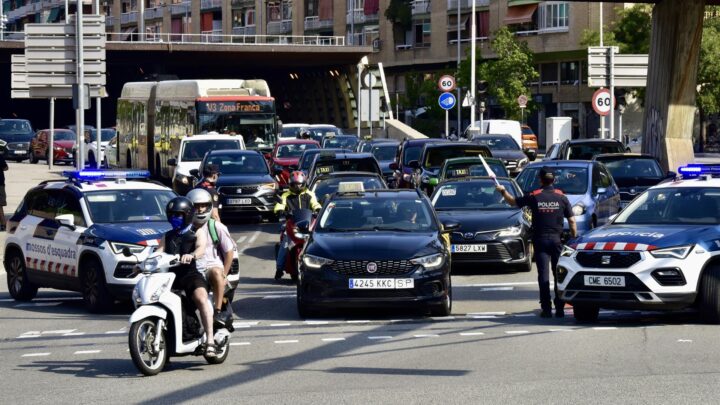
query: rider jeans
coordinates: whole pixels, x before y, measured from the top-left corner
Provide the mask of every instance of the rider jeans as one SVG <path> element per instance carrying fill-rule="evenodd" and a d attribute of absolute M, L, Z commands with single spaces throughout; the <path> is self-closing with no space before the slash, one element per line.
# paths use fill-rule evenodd
<path fill-rule="evenodd" d="M 281 239 L 279 248 L 276 261 L 276 270 L 285 270 L 285 262 L 287 254 L 288 247 L 287 238 L 284 231 L 281 235 Z"/>
<path fill-rule="evenodd" d="M 562 244 L 559 238 L 540 238 L 533 240 L 535 259 L 538 272 L 538 282 L 540 293 L 540 302 L 542 310 L 547 311 L 551 310 L 551 299 L 549 283 L 549 273 L 551 267 L 554 280 L 555 305 L 556 309 L 564 307 L 564 303 L 559 297 L 557 288 L 556 271 L 557 265 L 562 249 Z"/>

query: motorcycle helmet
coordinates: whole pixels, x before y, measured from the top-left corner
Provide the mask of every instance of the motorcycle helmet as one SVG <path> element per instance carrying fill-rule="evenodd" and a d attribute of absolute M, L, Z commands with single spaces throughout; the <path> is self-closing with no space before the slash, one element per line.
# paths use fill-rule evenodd
<path fill-rule="evenodd" d="M 212 197 L 210 193 L 204 189 L 197 188 L 189 191 L 186 197 L 192 202 L 194 210 L 193 221 L 194 225 L 202 225 L 208 222 L 211 215 L 213 204 Z"/>
<path fill-rule="evenodd" d="M 193 203 L 186 197 L 176 197 L 169 201 L 166 207 L 166 215 L 168 220 L 172 226 L 173 229 L 177 231 L 185 228 L 191 224 L 194 212 Z"/>
<path fill-rule="evenodd" d="M 305 129 L 300 132 L 300 139 L 311 139 L 311 133 L 309 130 Z"/>
<path fill-rule="evenodd" d="M 289 183 L 289 187 L 291 191 L 295 193 L 299 193 L 305 190 L 307 181 L 304 173 L 300 171 L 295 171 L 290 174 Z"/>

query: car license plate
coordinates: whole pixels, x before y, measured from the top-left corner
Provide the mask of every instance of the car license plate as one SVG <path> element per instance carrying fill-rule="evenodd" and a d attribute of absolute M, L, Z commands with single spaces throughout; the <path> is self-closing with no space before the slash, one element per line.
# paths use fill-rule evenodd
<path fill-rule="evenodd" d="M 462 253 L 487 253 L 487 245 L 481 244 L 461 244 L 457 245 L 453 244 L 451 248 L 451 252 Z"/>
<path fill-rule="evenodd" d="M 387 278 L 379 278 L 375 279 L 349 279 L 349 289 L 407 289 L 414 288 L 414 279 L 410 278 L 403 279 Z"/>
<path fill-rule="evenodd" d="M 227 200 L 227 204 L 230 205 L 250 205 L 253 201 L 249 198 L 232 198 Z"/>
<path fill-rule="evenodd" d="M 584 275 L 584 282 L 585 286 L 600 287 L 625 287 L 625 277 L 623 276 L 594 275 Z"/>
<path fill-rule="evenodd" d="M 16 150 L 12 153 L 17 154 L 24 154 L 27 153 L 23 150 Z"/>

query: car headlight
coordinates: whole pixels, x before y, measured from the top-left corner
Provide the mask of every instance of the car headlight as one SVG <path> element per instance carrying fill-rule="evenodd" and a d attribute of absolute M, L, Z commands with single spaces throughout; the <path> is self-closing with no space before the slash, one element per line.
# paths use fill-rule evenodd
<path fill-rule="evenodd" d="M 145 260 L 142 265 L 143 271 L 148 272 L 149 272 L 157 268 L 159 262 L 159 258 L 157 257 L 153 257 Z"/>
<path fill-rule="evenodd" d="M 434 254 L 413 259 L 410 260 L 410 263 L 423 266 L 427 270 L 435 270 L 441 267 L 444 263 L 445 259 L 445 255 L 441 253 L 436 253 L 438 254 Z"/>
<path fill-rule="evenodd" d="M 500 231 L 497 235 L 499 237 L 507 237 L 518 236 L 520 235 L 522 231 L 522 227 L 520 226 L 511 226 Z"/>
<path fill-rule="evenodd" d="M 586 211 L 586 207 L 581 203 L 579 203 L 572 207 L 572 212 L 574 216 L 579 216 L 583 215 Z"/>
<path fill-rule="evenodd" d="M 668 248 L 653 250 L 648 251 L 653 257 L 658 258 L 673 258 L 684 259 L 689 253 L 694 245 L 685 245 L 683 246 L 679 246 Z"/>
<path fill-rule="evenodd" d="M 523 158 L 518 161 L 517 166 L 518 168 L 522 167 L 528 163 L 529 162 L 528 158 Z"/>
<path fill-rule="evenodd" d="M 170 284 L 170 280 L 168 280 L 156 290 L 150 298 L 151 302 L 155 302 L 159 300 L 160 296 L 165 293 L 168 289 Z"/>
<path fill-rule="evenodd" d="M 561 256 L 564 257 L 571 257 L 576 251 L 576 250 L 569 246 L 565 245 L 564 245 L 561 252 Z"/>
<path fill-rule="evenodd" d="M 61 151 L 65 150 L 63 148 L 59 146 L 55 146 L 54 149 L 56 151 Z"/>
<path fill-rule="evenodd" d="M 323 266 L 333 264 L 334 260 L 308 254 L 303 254 L 303 262 L 305 266 L 311 269 L 319 269 Z"/>
<path fill-rule="evenodd" d="M 277 184 L 273 182 L 274 183 L 267 183 L 263 184 L 258 187 L 258 190 L 263 191 L 271 191 L 276 189 L 277 188 Z"/>
<path fill-rule="evenodd" d="M 109 242 L 111 248 L 115 254 L 121 254 L 124 248 L 127 247 L 132 254 L 136 254 L 140 253 L 144 251 L 146 247 L 141 245 L 127 243 L 117 242 Z"/>

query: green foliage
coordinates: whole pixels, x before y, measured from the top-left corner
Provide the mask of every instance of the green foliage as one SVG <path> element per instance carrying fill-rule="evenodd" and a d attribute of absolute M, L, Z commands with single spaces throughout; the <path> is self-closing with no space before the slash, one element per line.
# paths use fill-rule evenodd
<path fill-rule="evenodd" d="M 644 4 L 636 4 L 629 8 L 618 8 L 619 19 L 613 24 L 611 28 L 614 39 L 619 47 L 620 54 L 649 54 L 652 32 L 652 5 Z"/>
<path fill-rule="evenodd" d="M 589 29 L 584 29 L 581 35 L 580 45 L 584 47 L 594 47 L 600 45 L 600 36 L 599 32 Z M 609 30 L 603 30 L 603 46 L 613 46 L 618 45 L 613 32 Z"/>
<path fill-rule="evenodd" d="M 401 28 L 404 32 L 412 27 L 412 17 L 411 0 L 391 0 L 385 12 L 385 16 L 392 24 Z"/>
<path fill-rule="evenodd" d="M 697 104 L 704 114 L 720 113 L 720 60 L 717 59 L 720 54 L 720 21 L 717 17 L 706 19 L 704 23 L 697 82 L 699 86 L 699 90 L 697 96 Z M 709 11 L 713 11 L 717 13 L 720 9 L 719 7 L 708 7 Z"/>

